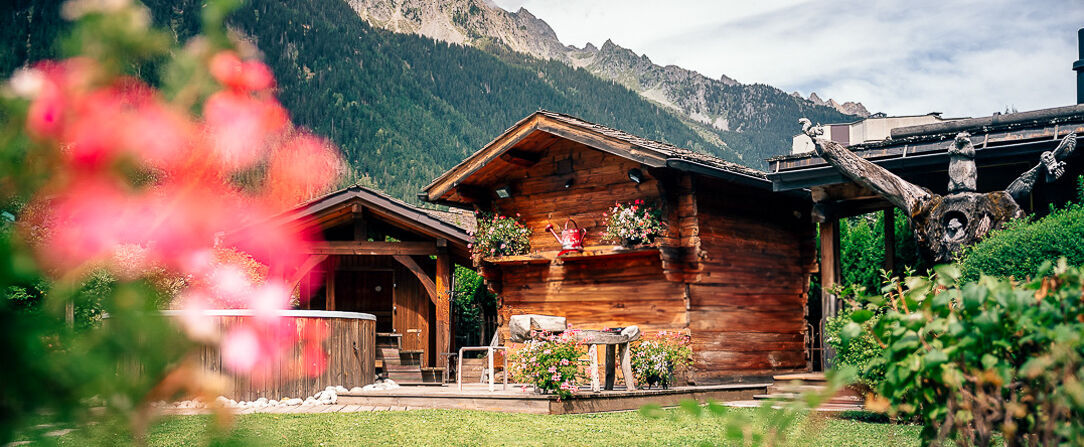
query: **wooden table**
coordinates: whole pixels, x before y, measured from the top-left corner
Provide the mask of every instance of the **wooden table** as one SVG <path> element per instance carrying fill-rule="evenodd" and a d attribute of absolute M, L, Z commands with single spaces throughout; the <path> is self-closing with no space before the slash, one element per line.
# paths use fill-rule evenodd
<path fill-rule="evenodd" d="M 605 346 L 605 390 L 613 390 L 614 388 L 617 358 L 620 357 L 621 369 L 626 385 L 626 389 L 631 390 L 637 388 L 636 380 L 631 367 L 631 353 L 629 347 L 629 342 L 637 340 L 638 336 L 631 338 L 623 334 L 604 331 L 590 330 L 582 330 L 577 333 L 577 338 L 583 343 L 589 345 L 588 355 L 591 360 L 590 374 L 592 381 L 592 392 L 600 392 L 597 348 L 600 344 Z"/>

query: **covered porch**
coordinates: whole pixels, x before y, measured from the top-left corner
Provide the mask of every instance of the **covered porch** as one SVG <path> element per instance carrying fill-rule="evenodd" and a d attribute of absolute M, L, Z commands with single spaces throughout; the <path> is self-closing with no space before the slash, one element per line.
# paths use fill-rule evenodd
<path fill-rule="evenodd" d="M 454 264 L 468 265 L 468 236 L 465 228 L 450 221 L 457 216 L 416 207 L 369 188 L 355 185 L 308 202 L 281 216 L 272 224 L 296 226 L 303 231 L 312 232 L 320 242 L 313 245 L 306 259 L 288 277 L 298 289 L 298 309 L 360 312 L 376 316 L 376 347 L 376 367 L 378 373 L 402 383 L 441 382 L 449 353 L 453 351 L 454 329 L 451 308 Z"/>

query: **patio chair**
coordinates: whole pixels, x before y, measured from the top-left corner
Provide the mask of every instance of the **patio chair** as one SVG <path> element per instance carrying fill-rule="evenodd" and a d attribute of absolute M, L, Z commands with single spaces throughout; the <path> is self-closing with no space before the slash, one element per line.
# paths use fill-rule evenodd
<path fill-rule="evenodd" d="M 499 345 L 499 332 L 494 334 L 493 338 L 489 346 L 461 347 L 458 352 L 456 373 L 458 390 L 462 390 L 463 361 L 465 352 L 473 352 L 486 351 L 487 367 L 483 369 L 480 381 L 484 382 L 488 382 L 490 391 L 495 391 L 494 353 L 502 350 L 505 354 L 503 360 L 503 383 L 502 390 L 507 389 L 508 381 L 507 375 L 508 367 L 508 347 Z"/>

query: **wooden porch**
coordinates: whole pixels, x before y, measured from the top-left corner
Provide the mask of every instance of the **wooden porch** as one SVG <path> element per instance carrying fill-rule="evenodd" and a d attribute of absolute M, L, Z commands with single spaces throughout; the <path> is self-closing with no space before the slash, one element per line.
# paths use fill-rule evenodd
<path fill-rule="evenodd" d="M 683 400 L 694 399 L 700 402 L 714 401 L 721 402 L 747 400 L 766 392 L 771 383 L 743 383 L 722 385 L 673 387 L 669 389 L 627 390 L 620 388 L 610 391 L 591 392 L 589 388 L 584 388 L 570 399 L 558 400 L 556 396 L 536 394 L 531 387 L 524 389 L 521 385 L 509 384 L 506 390 L 498 385 L 496 391 L 489 391 L 488 384 L 472 383 L 463 385 L 462 391 L 455 386 L 426 387 L 406 386 L 389 390 L 379 390 L 340 394 L 336 404 L 364 408 L 459 409 L 538 414 L 577 414 L 637 410 L 647 404 L 656 404 L 665 407 L 675 407 Z"/>

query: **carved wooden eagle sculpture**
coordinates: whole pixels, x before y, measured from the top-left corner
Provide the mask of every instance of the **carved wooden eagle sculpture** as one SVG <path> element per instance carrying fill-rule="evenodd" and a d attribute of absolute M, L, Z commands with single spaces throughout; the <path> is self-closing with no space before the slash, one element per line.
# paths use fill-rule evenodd
<path fill-rule="evenodd" d="M 968 133 L 960 132 L 947 149 L 950 157 L 948 194 L 940 195 L 906 181 L 885 169 L 855 154 L 839 143 L 820 138 L 824 129 L 812 125 L 808 119 L 802 118 L 800 122 L 804 133 L 813 140 L 817 154 L 851 180 L 875 192 L 906 213 L 909 218 L 923 256 L 935 263 L 951 262 L 959 249 L 977 242 L 989 232 L 1010 220 L 1025 215 L 1020 205 L 1026 200 L 1042 174 L 1046 182 L 1052 182 L 1064 175 L 1066 160 L 1076 149 L 1076 136 L 1073 132 L 1064 137 L 1056 149 L 1042 153 L 1038 164 L 1015 179 L 1005 190 L 983 193 L 976 192 L 977 169 L 974 161 L 975 151 Z"/>

